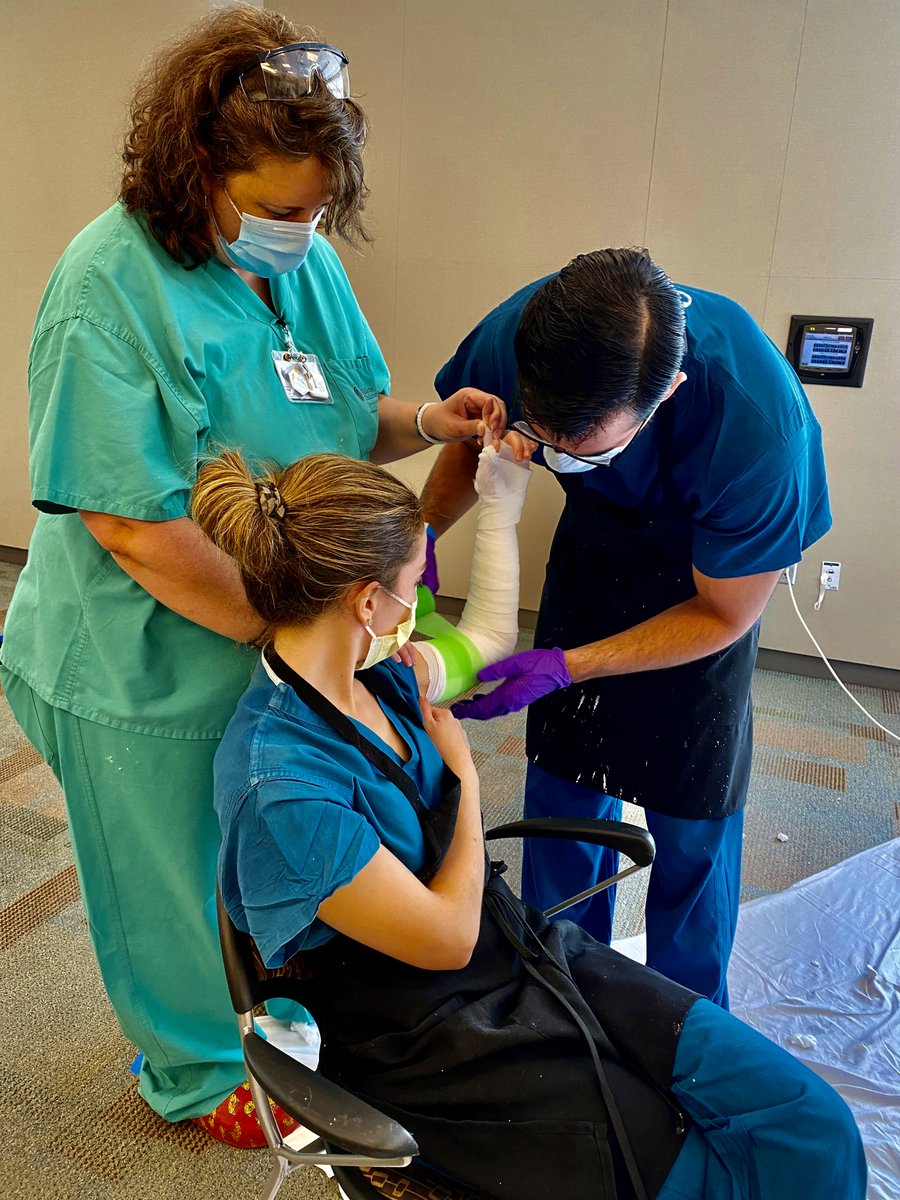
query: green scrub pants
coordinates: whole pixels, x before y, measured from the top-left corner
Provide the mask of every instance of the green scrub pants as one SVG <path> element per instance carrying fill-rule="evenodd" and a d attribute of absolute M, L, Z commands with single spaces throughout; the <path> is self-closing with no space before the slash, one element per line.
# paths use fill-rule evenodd
<path fill-rule="evenodd" d="M 145 1054 L 138 1089 L 150 1106 L 169 1122 L 207 1114 L 245 1078 L 236 1020 L 229 998 L 217 936 L 214 890 L 220 832 L 212 800 L 212 762 L 219 741 L 178 739 L 131 733 L 79 718 L 44 702 L 20 677 L 0 669 L 0 678 L 16 720 L 58 778 L 65 795 L 76 867 L 90 933 L 106 988 L 123 1034 Z"/>

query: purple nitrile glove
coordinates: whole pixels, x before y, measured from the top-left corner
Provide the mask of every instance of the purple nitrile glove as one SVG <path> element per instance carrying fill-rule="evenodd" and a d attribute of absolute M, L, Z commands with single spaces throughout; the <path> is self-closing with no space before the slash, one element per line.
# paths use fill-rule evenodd
<path fill-rule="evenodd" d="M 435 543 L 437 535 L 431 526 L 426 524 L 427 539 L 426 544 L 426 564 L 422 576 L 422 583 L 431 591 L 432 595 L 437 595 L 439 588 L 439 581 L 435 549 Z"/>
<path fill-rule="evenodd" d="M 569 686 L 572 682 L 562 650 L 558 648 L 529 650 L 515 654 L 482 669 L 477 675 L 481 682 L 504 681 L 491 693 L 481 694 L 451 706 L 452 714 L 458 718 L 485 720 L 513 712 L 554 691 Z"/>

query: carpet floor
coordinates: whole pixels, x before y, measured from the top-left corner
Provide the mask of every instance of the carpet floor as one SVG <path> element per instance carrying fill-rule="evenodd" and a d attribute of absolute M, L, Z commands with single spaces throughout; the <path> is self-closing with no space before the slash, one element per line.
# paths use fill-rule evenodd
<path fill-rule="evenodd" d="M 171 1125 L 156 1117 L 140 1099 L 128 1067 L 136 1051 L 120 1034 L 97 972 L 78 895 L 62 796 L 53 776 L 15 725 L 4 697 L 0 696 L 0 973 L 5 1001 L 0 1022 L 0 1085 L 4 1134 L 0 1151 L 0 1192 L 11 1200 L 53 1200 L 74 1197 L 108 1200 L 209 1200 L 258 1195 L 268 1170 L 267 1155 L 221 1147 L 191 1123 Z M 778 891 L 864 849 L 900 834 L 900 746 L 869 725 L 834 683 L 757 670 L 753 688 L 756 737 L 750 797 L 745 827 L 742 900 Z M 486 724 L 467 724 L 481 780 L 488 826 L 519 816 L 525 768 L 523 715 L 515 714 Z M 616 937 L 640 932 L 645 871 L 619 888 Z M 335 1186 L 313 1169 L 296 1172 L 282 1190 L 285 1200 L 316 1200 L 337 1195 Z M 900 728 L 900 693 L 856 686 L 852 692 L 884 725 Z M 0 630 L 19 569 L 0 562 Z M 625 819 L 642 823 L 642 811 L 627 805 Z M 514 879 L 518 868 L 516 848 L 507 846 Z"/>

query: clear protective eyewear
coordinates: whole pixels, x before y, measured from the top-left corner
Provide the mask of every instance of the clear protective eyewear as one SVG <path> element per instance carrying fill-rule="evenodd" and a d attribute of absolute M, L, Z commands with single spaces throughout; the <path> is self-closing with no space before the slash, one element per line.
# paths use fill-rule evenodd
<path fill-rule="evenodd" d="M 593 455 L 581 455 L 568 450 L 563 450 L 553 442 L 542 437 L 535 432 L 528 422 L 522 420 L 514 422 L 511 427 L 515 431 L 521 434 L 530 440 L 550 449 L 569 458 L 595 466 L 609 466 L 634 440 L 641 432 L 655 413 L 655 409 L 646 416 L 624 445 L 611 448 L 608 451 Z"/>
<path fill-rule="evenodd" d="M 257 61 L 239 71 L 238 81 L 245 96 L 252 102 L 301 100 L 311 92 L 314 78 L 319 77 L 337 99 L 347 99 L 350 95 L 348 66 L 350 62 L 343 52 L 329 44 L 313 42 L 301 42 L 278 47 L 260 55 Z"/>

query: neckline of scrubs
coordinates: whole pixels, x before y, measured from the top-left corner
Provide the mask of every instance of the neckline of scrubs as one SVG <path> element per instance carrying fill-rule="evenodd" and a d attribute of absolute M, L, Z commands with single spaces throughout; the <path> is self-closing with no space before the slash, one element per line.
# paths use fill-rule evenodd
<path fill-rule="evenodd" d="M 374 743 L 407 773 L 413 770 L 419 762 L 419 753 L 414 740 L 409 737 L 400 714 L 392 714 L 381 697 L 367 687 L 383 714 L 407 749 L 409 757 L 405 760 L 368 725 L 347 714 L 343 714 L 365 738 Z M 279 675 L 267 656 L 264 652 L 260 657 L 264 668 L 272 682 L 290 687 L 290 682 Z"/>
<path fill-rule="evenodd" d="M 281 276 L 276 276 L 269 280 L 274 309 L 270 308 L 233 269 L 220 261 L 217 257 L 213 257 L 205 264 L 210 279 L 232 299 L 253 319 L 270 326 L 285 320 L 285 295 Z"/>
<path fill-rule="evenodd" d="M 396 759 L 398 765 L 406 771 L 414 768 L 418 761 L 419 756 L 414 742 L 408 737 L 400 716 L 396 713 L 396 720 L 380 697 L 371 692 L 383 714 L 390 724 L 394 731 L 407 748 L 409 757 L 405 759 L 385 741 L 369 726 L 353 717 L 349 718 L 362 734 L 383 748 L 392 758 Z"/>

